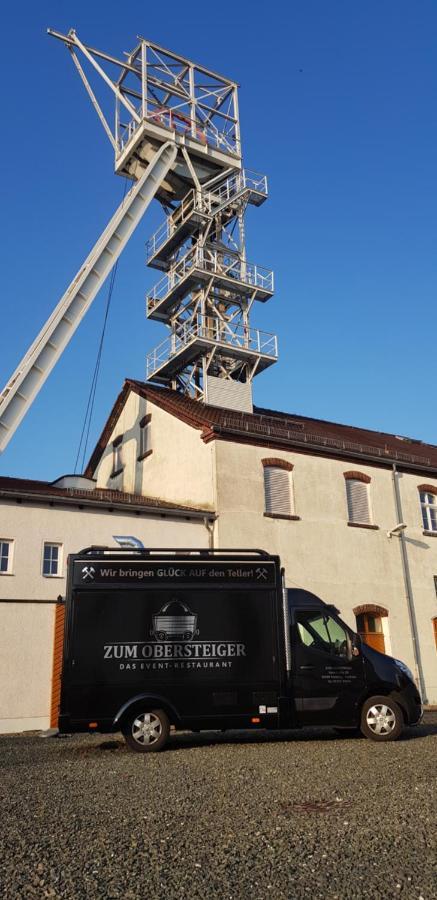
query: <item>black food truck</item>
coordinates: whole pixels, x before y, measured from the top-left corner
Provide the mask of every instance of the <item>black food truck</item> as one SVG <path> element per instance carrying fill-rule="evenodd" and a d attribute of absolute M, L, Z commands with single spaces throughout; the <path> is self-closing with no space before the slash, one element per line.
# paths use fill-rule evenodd
<path fill-rule="evenodd" d="M 336 609 L 305 590 L 285 589 L 279 558 L 259 550 L 133 550 L 91 547 L 69 557 L 59 732 L 94 731 L 106 733 L 121 730 L 130 748 L 142 752 L 162 750 L 172 727 L 185 730 L 278 729 L 318 726 L 357 730 L 376 741 L 396 740 L 404 726 L 418 723 L 422 715 L 421 699 L 409 669 L 401 662 L 369 648 L 339 617 Z"/>

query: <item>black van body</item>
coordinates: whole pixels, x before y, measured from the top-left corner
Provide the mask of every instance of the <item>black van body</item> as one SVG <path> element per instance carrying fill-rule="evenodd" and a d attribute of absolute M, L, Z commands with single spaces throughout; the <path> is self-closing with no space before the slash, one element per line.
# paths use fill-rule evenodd
<path fill-rule="evenodd" d="M 133 750 L 159 750 L 164 745 L 171 725 L 179 729 L 297 728 L 308 724 L 358 729 L 378 741 L 396 738 L 404 725 L 420 721 L 421 701 L 410 672 L 400 662 L 371 649 L 339 619 L 337 610 L 305 590 L 285 590 L 279 558 L 257 550 L 122 550 L 91 547 L 69 558 L 59 732 L 89 731 L 110 732 L 121 729 Z"/>

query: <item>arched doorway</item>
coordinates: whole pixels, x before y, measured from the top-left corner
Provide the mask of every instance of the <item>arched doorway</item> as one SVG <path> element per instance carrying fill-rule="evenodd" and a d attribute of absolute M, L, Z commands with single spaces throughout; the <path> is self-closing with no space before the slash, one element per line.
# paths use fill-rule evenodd
<path fill-rule="evenodd" d="M 383 619 L 388 617 L 388 612 L 385 608 L 378 606 L 369 604 L 355 608 L 354 613 L 356 617 L 357 631 L 364 642 L 378 651 L 384 653 L 386 652 L 386 648 L 385 633 L 386 629 L 384 626 Z"/>

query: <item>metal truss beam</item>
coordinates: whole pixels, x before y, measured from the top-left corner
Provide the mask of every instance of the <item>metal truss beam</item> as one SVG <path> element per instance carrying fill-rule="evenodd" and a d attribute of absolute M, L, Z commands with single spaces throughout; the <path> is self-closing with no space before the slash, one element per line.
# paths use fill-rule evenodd
<path fill-rule="evenodd" d="M 0 396 L 0 452 L 4 449 L 61 355 L 114 265 L 176 159 L 178 151 L 174 142 L 166 142 L 156 153 L 143 175 L 126 196 L 36 339 L 16 369 Z"/>

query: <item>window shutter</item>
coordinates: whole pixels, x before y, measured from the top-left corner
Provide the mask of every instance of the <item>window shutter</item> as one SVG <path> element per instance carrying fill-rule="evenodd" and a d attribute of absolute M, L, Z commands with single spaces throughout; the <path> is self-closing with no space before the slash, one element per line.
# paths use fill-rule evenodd
<path fill-rule="evenodd" d="M 349 521 L 361 524 L 370 524 L 370 517 L 368 491 L 368 487 L 366 483 L 355 479 L 346 479 L 346 486 L 348 509 L 348 513 Z"/>
<path fill-rule="evenodd" d="M 265 509 L 267 513 L 282 515 L 291 515 L 292 513 L 290 482 L 290 472 L 280 467 L 266 466 L 264 470 L 265 504 Z"/>

